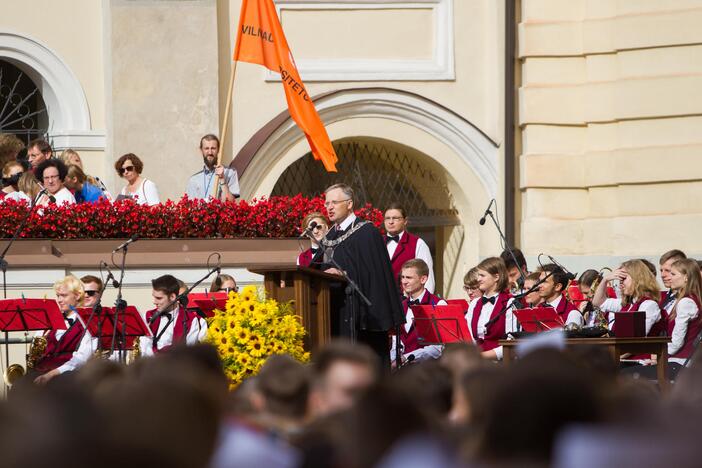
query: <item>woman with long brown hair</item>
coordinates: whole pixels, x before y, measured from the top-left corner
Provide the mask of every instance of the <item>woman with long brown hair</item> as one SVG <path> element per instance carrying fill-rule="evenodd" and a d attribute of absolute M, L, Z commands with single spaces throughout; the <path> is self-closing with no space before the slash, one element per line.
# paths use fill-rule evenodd
<path fill-rule="evenodd" d="M 660 308 L 657 302 L 659 295 L 659 288 L 655 278 L 645 263 L 640 260 L 630 260 L 621 264 L 619 268 L 604 276 L 597 288 L 592 301 L 593 305 L 610 314 L 609 323 L 613 325 L 615 312 L 644 311 L 646 316 L 646 334 L 648 335 L 652 328 L 661 318 Z M 621 288 L 621 298 L 607 298 L 607 287 L 615 281 L 619 281 Z"/>

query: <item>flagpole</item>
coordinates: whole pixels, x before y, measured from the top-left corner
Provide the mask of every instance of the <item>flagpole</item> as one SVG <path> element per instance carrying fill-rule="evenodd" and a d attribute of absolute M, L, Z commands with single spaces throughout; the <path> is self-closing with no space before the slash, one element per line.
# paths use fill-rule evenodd
<path fill-rule="evenodd" d="M 230 73 L 225 111 L 220 133 L 220 144 L 218 150 L 216 166 L 222 164 L 222 153 L 226 138 L 233 94 L 233 88 L 235 77 L 238 61 L 234 61 Z M 215 183 L 212 188 L 212 197 L 216 199 L 218 187 Z"/>

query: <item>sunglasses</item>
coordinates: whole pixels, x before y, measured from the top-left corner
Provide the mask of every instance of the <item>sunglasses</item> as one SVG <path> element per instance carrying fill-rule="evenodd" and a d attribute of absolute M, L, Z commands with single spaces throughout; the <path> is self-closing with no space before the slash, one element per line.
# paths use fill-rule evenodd
<path fill-rule="evenodd" d="M 133 166 L 128 166 L 126 167 L 120 168 L 120 174 L 125 174 L 125 173 L 133 171 L 136 168 Z"/>
<path fill-rule="evenodd" d="M 85 293 L 88 296 L 92 297 L 98 294 L 98 291 L 94 290 L 86 290 Z"/>
<path fill-rule="evenodd" d="M 223 288 L 223 291 L 227 293 L 228 295 L 228 293 L 233 291 L 234 292 L 238 292 L 238 287 L 233 287 L 235 288 Z"/>

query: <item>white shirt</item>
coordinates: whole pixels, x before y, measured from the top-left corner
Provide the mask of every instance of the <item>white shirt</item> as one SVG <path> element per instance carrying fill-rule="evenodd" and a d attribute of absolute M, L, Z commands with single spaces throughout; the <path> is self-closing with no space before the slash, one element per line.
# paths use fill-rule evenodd
<path fill-rule="evenodd" d="M 572 310 L 568 315 L 566 320 L 565 327 L 572 323 L 579 326 L 583 326 L 585 322 L 582 313 L 576 310 Z M 547 307 L 553 307 L 556 311 L 562 299 L 564 300 L 562 295 L 559 295 L 555 300 L 549 303 L 543 304 Z"/>
<path fill-rule="evenodd" d="M 403 353 L 403 360 L 407 360 L 410 355 L 414 355 L 414 361 L 418 362 L 430 359 L 437 359 L 441 356 L 443 349 L 443 345 L 428 345 L 417 349 L 408 353 L 404 353 L 404 348 L 399 337 L 396 336 L 392 343 L 390 354 L 392 360 L 396 360 L 396 352 L 398 341 Z M 410 306 L 408 307 L 406 315 L 406 320 L 404 325 L 405 331 L 409 333 L 412 327 L 414 320 L 414 315 Z M 419 300 L 421 303 L 427 293 L 426 287 L 418 296 L 410 298 L 412 300 Z M 447 302 L 442 299 L 433 305 L 447 305 Z"/>
<path fill-rule="evenodd" d="M 146 336 L 140 337 L 140 350 L 141 356 L 154 356 L 153 345 L 153 340 L 157 337 L 159 337 L 157 345 L 158 351 L 173 344 L 173 335 L 176 322 L 179 318 L 177 312 L 179 307 L 176 307 L 170 311 L 172 318 L 170 321 L 167 316 L 162 316 L 160 320 L 158 331 L 154 337 Z M 196 317 L 192 322 L 186 337 L 186 345 L 193 345 L 205 340 L 207 332 L 207 323 L 202 317 Z"/>
<path fill-rule="evenodd" d="M 54 194 L 51 195 L 55 198 L 55 203 L 58 207 L 64 204 L 75 204 L 76 202 L 75 198 L 73 194 L 70 190 L 64 187 Z M 47 204 L 49 201 L 48 197 L 42 197 L 43 201 L 45 199 Z"/>
<path fill-rule="evenodd" d="M 0 202 L 7 201 L 5 200 L 23 201 L 27 203 L 27 204 L 31 204 L 32 201 L 30 197 L 27 196 L 24 192 L 16 191 L 15 192 L 7 193 L 5 197 L 1 198 L 0 197 Z"/>
<path fill-rule="evenodd" d="M 646 320 L 646 336 L 652 327 L 660 318 L 660 309 L 658 303 L 650 299 L 642 302 L 639 308 L 639 311 L 645 311 Z M 623 307 L 620 299 L 608 298 L 603 303 L 600 308 L 604 312 L 608 312 L 608 319 L 610 330 L 614 322 L 614 313 L 621 311 Z M 635 303 L 639 299 L 633 299 L 631 303 Z"/>
<path fill-rule="evenodd" d="M 415 250 L 414 257 L 424 261 L 427 265 L 429 269 L 429 278 L 424 287 L 430 292 L 433 293 L 435 289 L 435 279 L 433 271 L 433 260 L 428 246 L 423 239 L 419 238 L 418 239 Z M 392 259 L 399 243 L 391 239 L 386 245 L 389 257 Z M 398 234 L 400 240 L 401 240 L 406 231 L 403 231 Z"/>
<path fill-rule="evenodd" d="M 486 333 L 486 325 L 489 321 L 498 298 L 499 292 L 490 296 L 482 296 L 488 298 L 495 297 L 495 304 L 488 302 L 483 304 L 477 324 L 477 336 L 473 336 L 472 323 L 472 319 L 475 308 L 482 297 L 475 298 L 470 303 L 466 318 L 469 331 L 475 342 L 478 338 L 483 339 Z M 512 310 L 513 298 L 510 298 L 507 303 L 507 310 L 505 314 L 505 333 L 517 331 L 518 325 Z M 503 356 L 503 347 L 499 346 L 493 349 L 497 359 L 501 360 Z"/>
<path fill-rule="evenodd" d="M 136 192 L 132 193 L 127 191 L 127 186 L 123 187 L 120 193 L 123 197 L 133 198 L 138 205 L 147 205 L 152 206 L 160 203 L 159 193 L 155 183 L 147 179 L 143 179 L 142 184 Z"/>
<path fill-rule="evenodd" d="M 685 297 L 677 302 L 676 309 L 675 324 L 671 336 L 671 341 L 668 345 L 668 355 L 671 356 L 679 351 L 683 347 L 688 329 L 689 323 L 698 316 L 699 310 L 695 302 L 691 298 Z M 686 359 L 682 358 L 669 358 L 669 362 L 673 362 L 684 365 Z M 677 301 L 670 301 L 674 304 Z"/>
<path fill-rule="evenodd" d="M 97 348 L 97 339 L 92 337 L 89 331 L 86 330 L 82 337 L 78 347 L 69 360 L 57 368 L 58 372 L 62 373 L 74 370 L 86 363 L 90 359 Z M 79 320 L 85 330 L 85 324 L 81 317 L 74 311 L 70 311 L 66 317 L 72 320 Z M 66 330 L 56 330 L 55 333 L 56 340 L 59 341 L 71 326 L 65 319 Z M 34 336 L 39 337 L 44 336 L 45 331 L 36 331 Z"/>
<path fill-rule="evenodd" d="M 341 223 L 337 225 L 337 229 L 344 231 L 349 228 L 356 219 L 356 216 L 352 211 Z"/>

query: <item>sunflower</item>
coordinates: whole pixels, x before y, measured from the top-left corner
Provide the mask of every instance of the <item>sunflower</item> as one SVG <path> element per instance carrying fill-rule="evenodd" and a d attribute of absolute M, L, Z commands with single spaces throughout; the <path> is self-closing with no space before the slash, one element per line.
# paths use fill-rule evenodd
<path fill-rule="evenodd" d="M 264 355 L 266 350 L 265 342 L 262 338 L 258 340 L 251 339 L 247 344 L 247 348 L 251 356 L 256 357 L 260 357 Z"/>

